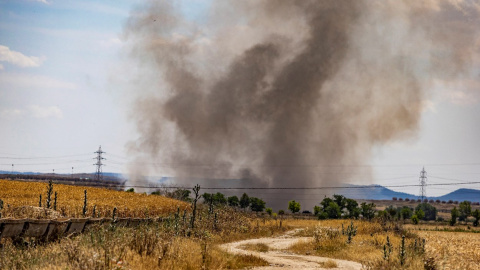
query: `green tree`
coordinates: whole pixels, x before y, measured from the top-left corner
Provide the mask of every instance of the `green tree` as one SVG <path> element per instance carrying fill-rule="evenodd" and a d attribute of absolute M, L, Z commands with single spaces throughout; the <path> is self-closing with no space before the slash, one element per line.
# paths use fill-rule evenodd
<path fill-rule="evenodd" d="M 296 200 L 291 200 L 293 201 L 289 201 L 288 206 L 288 208 L 294 215 L 295 213 L 300 211 L 301 207 L 300 203 L 295 201 Z"/>
<path fill-rule="evenodd" d="M 228 200 L 228 205 L 232 207 L 238 207 L 239 205 L 239 200 L 237 196 L 230 196 L 229 198 L 228 196 L 227 202 Z"/>
<path fill-rule="evenodd" d="M 250 204 L 250 201 L 249 196 L 245 193 L 244 192 L 240 199 L 239 204 L 242 209 L 246 209 Z"/>
<path fill-rule="evenodd" d="M 371 203 L 367 204 L 368 203 L 363 202 L 360 207 L 361 211 L 361 214 L 365 219 L 370 220 L 375 217 L 375 204 Z"/>
<path fill-rule="evenodd" d="M 405 206 L 401 208 L 400 213 L 400 217 L 404 220 L 410 219 L 412 217 L 413 213 L 412 209 L 406 206 Z"/>
<path fill-rule="evenodd" d="M 471 203 L 467 201 L 466 201 L 459 203 L 459 221 L 465 221 L 472 213 L 471 207 Z"/>
<path fill-rule="evenodd" d="M 205 204 L 208 204 L 213 203 L 213 194 L 209 193 L 204 193 L 202 196 L 203 199 Z"/>
<path fill-rule="evenodd" d="M 347 204 L 346 200 L 348 200 L 342 195 L 338 195 L 337 194 L 333 195 L 334 199 L 333 199 L 334 201 L 339 207 L 342 212 L 346 207 L 346 202 Z"/>
<path fill-rule="evenodd" d="M 272 208 L 268 207 L 264 210 L 269 214 L 267 215 L 272 216 L 273 212 Z"/>
<path fill-rule="evenodd" d="M 436 220 L 437 213 L 437 209 L 432 205 L 428 203 L 421 203 L 415 208 L 415 212 L 417 212 L 419 209 L 423 211 L 424 212 L 424 216 L 423 218 L 421 217 L 417 214 L 418 218 L 421 219 L 428 221 L 429 220 Z"/>
<path fill-rule="evenodd" d="M 358 204 L 356 200 L 350 199 L 347 198 L 346 200 L 345 198 L 346 208 L 348 212 L 348 217 L 351 218 L 358 218 L 360 214 L 360 209 L 358 208 Z"/>
<path fill-rule="evenodd" d="M 416 210 L 414 215 L 415 215 L 419 218 L 417 219 L 423 220 L 425 218 L 425 214 L 423 210 L 422 209 L 418 209 Z"/>
<path fill-rule="evenodd" d="M 278 213 L 280 215 L 284 215 L 285 213 L 285 211 L 283 210 L 279 210 Z"/>
<path fill-rule="evenodd" d="M 327 197 L 325 197 L 320 204 L 321 205 L 323 210 L 325 211 L 325 210 L 329 205 L 332 202 L 334 202 L 331 198 Z"/>
<path fill-rule="evenodd" d="M 332 201 L 329 205 L 325 210 L 325 211 L 330 219 L 337 219 L 341 217 L 341 209 L 336 203 Z"/>
<path fill-rule="evenodd" d="M 475 219 L 473 223 L 473 226 L 477 227 L 479 225 L 480 217 L 480 210 L 478 209 L 476 209 L 476 210 L 472 212 L 472 215 Z"/>
<path fill-rule="evenodd" d="M 450 225 L 453 226 L 456 224 L 456 221 L 459 215 L 459 212 L 455 206 L 451 211 L 451 214 Z"/>
<path fill-rule="evenodd" d="M 226 200 L 225 195 L 219 192 L 217 192 L 217 193 L 213 195 L 213 200 L 214 204 L 219 205 L 226 205 L 227 203 L 227 198 Z"/>
<path fill-rule="evenodd" d="M 250 197 L 250 207 L 252 211 L 257 212 L 262 212 L 265 208 L 265 202 L 262 200 L 258 198 L 254 197 Z"/>
<path fill-rule="evenodd" d="M 313 208 L 314 212 L 314 215 L 317 216 L 322 210 L 323 209 L 319 206 L 314 206 L 314 210 Z"/>

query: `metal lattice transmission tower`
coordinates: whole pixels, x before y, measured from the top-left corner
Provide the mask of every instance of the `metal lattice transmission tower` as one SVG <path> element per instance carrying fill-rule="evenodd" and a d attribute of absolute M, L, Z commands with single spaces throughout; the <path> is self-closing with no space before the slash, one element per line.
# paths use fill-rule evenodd
<path fill-rule="evenodd" d="M 420 179 L 419 177 L 420 185 L 420 194 L 419 194 L 421 198 L 422 201 L 422 203 L 425 198 L 426 200 L 426 191 L 427 177 L 427 173 L 423 167 L 422 171 L 420 173 Z"/>
<path fill-rule="evenodd" d="M 93 159 L 96 159 L 96 163 L 94 164 L 92 164 L 96 166 L 95 180 L 98 181 L 102 181 L 103 179 L 102 170 L 102 166 L 106 165 L 102 163 L 103 162 L 101 161 L 106 159 L 102 157 L 102 153 L 103 154 L 107 153 L 103 151 L 102 150 L 100 145 L 99 148 L 96 152 L 93 153 L 97 154 L 96 158 Z"/>

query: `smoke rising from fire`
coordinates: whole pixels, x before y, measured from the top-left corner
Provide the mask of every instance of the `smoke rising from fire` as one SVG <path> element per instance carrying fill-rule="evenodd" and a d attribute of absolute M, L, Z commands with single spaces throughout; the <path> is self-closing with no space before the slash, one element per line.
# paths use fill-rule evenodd
<path fill-rule="evenodd" d="M 130 152 L 137 155 L 139 161 L 154 160 L 155 166 L 132 164 L 132 172 L 150 170 L 157 174 L 173 176 L 179 181 L 196 178 L 247 179 L 250 185 L 277 187 L 337 186 L 348 180 L 351 173 L 347 164 L 369 164 L 372 146 L 414 137 L 418 130 L 424 103 L 434 82 L 472 76 L 472 66 L 479 48 L 479 5 L 470 1 L 366 1 L 351 0 L 309 1 L 269 1 L 263 0 L 231 1 L 219 0 L 212 3 L 202 22 L 194 21 L 182 13 L 176 1 L 151 1 L 133 11 L 125 29 L 125 37 L 132 46 L 131 54 L 141 75 L 133 92 L 137 96 L 132 116 L 138 127 L 139 138 L 128 145 Z"/>

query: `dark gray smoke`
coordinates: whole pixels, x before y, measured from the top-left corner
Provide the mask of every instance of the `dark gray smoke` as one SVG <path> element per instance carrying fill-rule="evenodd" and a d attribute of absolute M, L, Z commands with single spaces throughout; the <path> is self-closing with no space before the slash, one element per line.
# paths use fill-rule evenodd
<path fill-rule="evenodd" d="M 419 121 L 432 85 L 439 80 L 450 80 L 470 73 L 472 56 L 478 49 L 475 37 L 479 24 L 479 10 L 474 1 L 390 1 L 328 0 L 268 1 L 264 0 L 232 1 L 219 0 L 212 3 L 205 20 L 193 21 L 181 12 L 179 2 L 165 1 L 152 1 L 134 11 L 126 26 L 126 37 L 133 47 L 132 54 L 141 75 L 134 90 L 137 95 L 133 116 L 138 128 L 139 138 L 128 146 L 139 159 L 132 166 L 133 175 L 149 170 L 155 174 L 175 176 L 177 180 L 193 186 L 198 179 L 246 179 L 245 185 L 287 187 L 339 186 L 356 173 L 347 165 L 368 164 L 373 146 L 397 140 L 414 137 L 419 127 Z M 148 160 L 156 164 L 137 165 Z M 364 184 L 371 180 L 367 174 Z"/>

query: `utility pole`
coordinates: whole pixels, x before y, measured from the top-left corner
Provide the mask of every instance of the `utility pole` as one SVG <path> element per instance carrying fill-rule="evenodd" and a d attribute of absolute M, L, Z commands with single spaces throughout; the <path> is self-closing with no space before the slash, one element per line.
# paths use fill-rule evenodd
<path fill-rule="evenodd" d="M 73 177 L 74 171 L 74 167 L 70 168 L 72 169 L 71 176 L 72 179 Z"/>
<path fill-rule="evenodd" d="M 97 181 L 101 181 L 103 180 L 102 171 L 102 166 L 104 166 L 103 162 L 101 161 L 106 159 L 102 157 L 102 154 L 107 153 L 102 151 L 101 146 L 99 146 L 99 149 L 95 152 L 93 153 L 97 154 L 96 158 L 93 159 L 96 159 L 96 163 L 94 164 L 92 164 L 96 166 L 95 180 Z"/>
<path fill-rule="evenodd" d="M 14 172 L 14 164 L 12 164 L 12 168 L 11 172 L 12 176 Z"/>
<path fill-rule="evenodd" d="M 420 179 L 419 177 L 420 185 L 420 196 L 423 203 L 424 198 L 425 200 L 426 198 L 426 190 L 427 174 L 424 168 L 424 166 L 422 170 L 420 173 Z"/>

